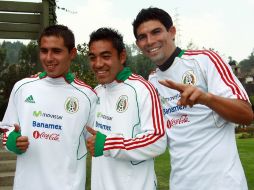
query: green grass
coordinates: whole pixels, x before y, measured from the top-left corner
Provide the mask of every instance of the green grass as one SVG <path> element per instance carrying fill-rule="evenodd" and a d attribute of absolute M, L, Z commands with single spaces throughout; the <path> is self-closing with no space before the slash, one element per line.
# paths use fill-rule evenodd
<path fill-rule="evenodd" d="M 169 175 L 170 171 L 169 150 L 167 149 L 165 153 L 162 155 L 156 158 L 155 159 L 155 169 L 157 177 L 157 184 L 158 182 L 157 190 L 168 190 L 169 188 Z"/>
<path fill-rule="evenodd" d="M 237 139 L 238 152 L 239 152 L 242 164 L 244 169 L 248 184 L 249 190 L 254 190 L 254 138 L 251 138 L 247 139 Z M 158 187 L 157 190 L 168 190 L 169 188 L 169 175 L 170 169 L 169 160 L 169 156 L 168 149 L 164 154 L 160 156 L 155 159 L 155 167 L 157 178 L 158 183 Z M 87 185 L 86 190 L 90 190 L 90 156 L 88 156 L 88 160 L 87 165 L 88 168 L 87 173 L 88 171 L 87 178 Z"/>
<path fill-rule="evenodd" d="M 240 157 L 245 173 L 246 176 L 249 189 L 250 190 L 254 190 L 254 138 L 249 138 L 247 139 L 237 139 L 238 152 L 239 152 Z"/>

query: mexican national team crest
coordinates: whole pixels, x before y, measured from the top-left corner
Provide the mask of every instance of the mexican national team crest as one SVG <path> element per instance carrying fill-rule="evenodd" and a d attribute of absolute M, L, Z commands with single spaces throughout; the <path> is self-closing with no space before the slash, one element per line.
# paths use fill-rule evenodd
<path fill-rule="evenodd" d="M 78 99 L 74 97 L 68 97 L 66 101 L 65 102 L 65 109 L 67 112 L 72 114 L 73 113 L 74 113 L 78 111 L 79 107 Z"/>
<path fill-rule="evenodd" d="M 125 112 L 127 110 L 128 106 L 128 97 L 125 95 L 121 95 L 123 96 L 120 96 L 116 104 L 116 111 L 120 113 Z"/>
<path fill-rule="evenodd" d="M 194 70 L 188 70 L 190 71 L 186 71 L 183 75 L 182 80 L 183 84 L 195 85 L 196 83 L 196 77 L 193 71 Z"/>

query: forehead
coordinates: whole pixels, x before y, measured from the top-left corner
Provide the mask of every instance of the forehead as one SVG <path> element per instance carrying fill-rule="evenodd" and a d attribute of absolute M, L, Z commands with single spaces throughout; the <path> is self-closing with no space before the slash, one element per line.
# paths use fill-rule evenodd
<path fill-rule="evenodd" d="M 63 48 L 65 47 L 63 38 L 59 36 L 44 36 L 41 38 L 40 47 L 40 48 L 45 47 L 45 48 L 48 47 L 52 48 L 53 47 L 59 47 L 57 48 L 61 47 Z"/>
<path fill-rule="evenodd" d="M 116 50 L 113 46 L 112 42 L 109 40 L 96 40 L 98 41 L 94 41 L 90 44 L 89 51 L 91 53 L 96 53 L 111 52 L 115 52 Z"/>
<path fill-rule="evenodd" d="M 158 20 L 150 20 L 145 22 L 144 22 L 138 26 L 137 31 L 137 35 L 145 33 L 148 33 L 157 28 L 165 28 L 163 24 Z"/>

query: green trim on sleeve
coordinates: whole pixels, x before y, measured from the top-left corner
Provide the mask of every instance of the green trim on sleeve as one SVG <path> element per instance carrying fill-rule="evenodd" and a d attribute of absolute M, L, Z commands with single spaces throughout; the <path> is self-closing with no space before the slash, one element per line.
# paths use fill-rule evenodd
<path fill-rule="evenodd" d="M 103 134 L 98 131 L 96 134 L 95 147 L 94 157 L 102 156 L 103 154 L 104 145 L 106 140 L 106 135 Z"/>
<path fill-rule="evenodd" d="M 17 154 L 22 154 L 23 152 L 19 149 L 18 148 L 16 145 L 16 141 L 18 137 L 19 138 L 21 136 L 21 132 L 12 131 L 9 135 L 7 139 L 6 145 L 7 149 Z"/>

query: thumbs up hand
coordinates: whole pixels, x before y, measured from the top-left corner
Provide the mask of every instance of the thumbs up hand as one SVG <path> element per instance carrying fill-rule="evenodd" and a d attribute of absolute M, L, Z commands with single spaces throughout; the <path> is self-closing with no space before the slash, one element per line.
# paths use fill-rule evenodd
<path fill-rule="evenodd" d="M 28 137 L 26 136 L 22 136 L 21 134 L 21 136 L 17 138 L 16 143 L 17 148 L 21 150 L 23 152 L 25 152 L 27 149 L 29 145 Z M 16 132 L 20 132 L 20 126 L 18 124 L 14 124 L 15 129 L 13 130 Z"/>
<path fill-rule="evenodd" d="M 92 136 L 89 137 L 86 142 L 87 148 L 91 155 L 94 156 L 95 148 L 95 144 L 97 131 L 96 131 L 90 127 L 87 126 L 87 128 L 86 126 L 87 130 Z"/>

